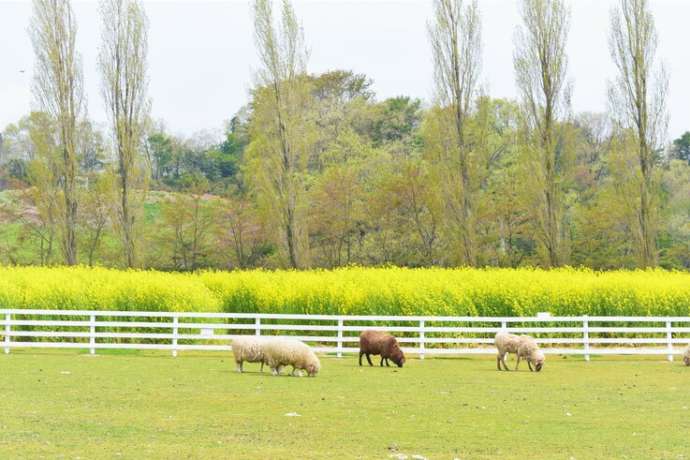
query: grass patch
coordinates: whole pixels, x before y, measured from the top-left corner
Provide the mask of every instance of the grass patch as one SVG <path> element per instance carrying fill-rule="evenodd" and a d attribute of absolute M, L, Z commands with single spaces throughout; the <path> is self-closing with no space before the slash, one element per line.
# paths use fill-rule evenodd
<path fill-rule="evenodd" d="M 184 354 L 175 359 L 161 353 L 149 353 L 89 356 L 70 351 L 19 351 L 0 357 L 0 385 L 3 389 L 0 437 L 0 458 L 61 458 L 291 458 L 386 458 L 419 455 L 429 458 L 487 459 L 492 458 L 536 459 L 683 458 L 688 455 L 687 434 L 690 429 L 690 401 L 687 390 L 690 369 L 658 359 L 598 359 L 588 363 L 552 357 L 541 374 L 497 372 L 492 358 L 410 360 L 404 369 L 357 367 L 355 358 L 322 358 L 322 372 L 316 379 L 272 376 L 258 373 L 258 365 L 248 365 L 249 373 L 238 375 L 228 354 Z"/>

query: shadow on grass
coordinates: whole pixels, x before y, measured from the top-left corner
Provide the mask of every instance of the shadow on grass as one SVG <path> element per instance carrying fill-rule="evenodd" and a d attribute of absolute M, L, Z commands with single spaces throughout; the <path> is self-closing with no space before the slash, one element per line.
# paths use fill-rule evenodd
<path fill-rule="evenodd" d="M 88 349 L 63 349 L 19 348 L 13 350 L 8 354 L 0 353 L 0 357 L 5 356 L 55 356 L 112 357 L 161 358 L 177 360 L 197 359 L 214 360 L 233 360 L 231 352 L 201 351 L 179 351 L 177 357 L 173 357 L 169 351 L 122 349 L 100 349 L 92 356 Z M 598 355 L 592 354 L 589 362 L 579 355 L 549 355 L 547 362 L 556 363 L 590 364 L 605 363 L 625 363 L 656 364 L 667 363 L 673 365 L 684 365 L 681 356 L 676 356 L 673 362 L 669 362 L 664 355 L 651 355 L 647 356 L 633 355 Z M 495 362 L 495 355 L 447 356 L 436 356 L 423 359 L 413 355 L 407 359 L 414 367 L 423 366 L 425 362 L 486 362 L 489 370 L 496 370 L 487 363 Z M 347 368 L 377 368 L 403 371 L 411 366 L 407 365 L 401 369 L 396 366 L 381 367 L 378 359 L 373 357 L 374 365 L 370 366 L 364 360 L 362 366 L 358 366 L 358 356 L 354 354 L 349 354 L 337 359 L 335 354 L 328 353 L 319 355 L 322 359 L 343 362 Z"/>

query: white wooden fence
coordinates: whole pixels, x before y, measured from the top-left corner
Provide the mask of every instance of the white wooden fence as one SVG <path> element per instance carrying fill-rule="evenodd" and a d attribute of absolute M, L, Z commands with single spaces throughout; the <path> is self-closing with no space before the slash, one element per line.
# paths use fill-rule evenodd
<path fill-rule="evenodd" d="M 494 354 L 493 337 L 500 329 L 514 333 L 534 335 L 546 353 L 582 355 L 588 360 L 592 354 L 607 354 L 665 355 L 671 361 L 690 341 L 690 317 L 450 317 L 404 316 L 353 316 L 274 314 L 149 312 L 0 309 L 0 337 L 6 354 L 13 348 L 88 348 L 92 354 L 101 349 L 169 350 L 174 357 L 181 350 L 204 350 L 221 351 L 230 350 L 229 340 L 240 334 L 288 336 L 310 343 L 318 352 L 331 352 L 338 355 L 358 351 L 358 334 L 365 329 L 387 330 L 398 336 L 406 353 L 418 354 L 422 359 L 427 355 L 476 354 Z"/>

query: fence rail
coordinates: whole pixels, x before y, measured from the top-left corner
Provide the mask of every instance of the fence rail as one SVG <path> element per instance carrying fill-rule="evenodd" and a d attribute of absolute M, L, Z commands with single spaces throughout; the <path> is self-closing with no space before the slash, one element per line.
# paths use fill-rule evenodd
<path fill-rule="evenodd" d="M 131 312 L 122 311 L 0 309 L 0 333 L 5 353 L 9 353 L 12 348 L 86 348 L 93 354 L 99 349 L 169 350 L 175 357 L 179 351 L 190 350 L 222 351 L 231 349 L 229 341 L 238 335 L 256 335 L 287 336 L 309 342 L 317 351 L 334 353 L 339 357 L 346 353 L 356 352 L 359 332 L 368 329 L 387 330 L 397 335 L 406 352 L 418 354 L 421 359 L 428 355 L 479 354 L 494 354 L 493 335 L 502 329 L 513 333 L 534 335 L 546 353 L 557 354 L 583 355 L 586 359 L 595 354 L 665 355 L 671 362 L 674 355 L 683 353 L 683 346 L 690 343 L 690 317 L 555 317 L 547 316 L 525 317 L 370 316 L 226 313 Z"/>

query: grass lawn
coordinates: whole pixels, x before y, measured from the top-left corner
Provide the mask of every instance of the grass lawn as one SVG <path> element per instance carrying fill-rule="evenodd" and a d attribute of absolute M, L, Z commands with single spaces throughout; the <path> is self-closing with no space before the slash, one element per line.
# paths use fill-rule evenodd
<path fill-rule="evenodd" d="M 322 371 L 317 378 L 274 377 L 258 373 L 258 365 L 247 364 L 248 373 L 237 375 L 230 355 L 187 353 L 176 358 L 154 353 L 108 353 L 93 357 L 70 351 L 42 351 L 30 350 L 0 356 L 0 458 L 266 458 L 412 458 L 416 455 L 432 459 L 612 459 L 690 459 L 690 369 L 677 362 L 635 358 L 594 359 L 591 363 L 551 356 L 542 373 L 496 371 L 493 358 L 408 360 L 404 369 L 358 367 L 355 358 L 322 357 Z"/>

